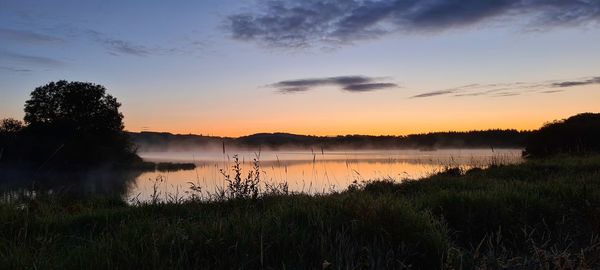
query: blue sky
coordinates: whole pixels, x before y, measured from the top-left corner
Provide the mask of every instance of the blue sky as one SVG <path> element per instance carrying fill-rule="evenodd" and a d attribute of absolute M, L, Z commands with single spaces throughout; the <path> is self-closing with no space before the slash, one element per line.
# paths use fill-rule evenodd
<path fill-rule="evenodd" d="M 58 1 L 0 0 L 0 117 L 21 118 L 23 104 L 34 87 L 60 79 L 92 82 L 104 85 L 122 104 L 127 129 L 136 131 L 141 129 L 234 136 L 258 132 L 280 131 L 325 135 L 354 133 L 375 134 L 404 134 L 414 132 L 495 128 L 536 128 L 544 122 L 586 111 L 600 111 L 600 24 L 600 2 L 588 0 L 560 1 L 553 0 L 481 1 L 470 0 L 288 1 Z"/>

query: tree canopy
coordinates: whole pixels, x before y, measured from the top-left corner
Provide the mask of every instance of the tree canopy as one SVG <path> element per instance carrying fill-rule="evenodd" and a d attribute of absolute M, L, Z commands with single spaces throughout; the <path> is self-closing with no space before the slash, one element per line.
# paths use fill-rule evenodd
<path fill-rule="evenodd" d="M 31 98 L 25 102 L 25 115 L 24 119 L 26 126 L 15 120 L 5 120 L 1 123 L 0 128 L 19 133 L 9 142 L 5 138 L 0 146 L 4 152 L 4 156 L 0 161 L 37 168 L 44 167 L 49 167 L 61 169 L 68 169 L 111 164 L 120 166 L 142 161 L 135 153 L 135 148 L 124 131 L 123 116 L 119 111 L 120 104 L 117 99 L 107 93 L 104 86 L 86 82 L 70 82 L 62 80 L 37 87 L 31 94 Z"/>
<path fill-rule="evenodd" d="M 104 86 L 86 82 L 69 82 L 62 80 L 57 82 L 51 82 L 43 86 L 36 88 L 31 94 L 31 98 L 25 103 L 25 122 L 32 126 L 41 125 L 51 125 L 77 128 L 78 130 L 89 131 L 112 131 L 117 132 L 122 131 L 124 127 L 122 122 L 123 116 L 119 111 L 120 104 L 115 98 L 107 94 Z"/>

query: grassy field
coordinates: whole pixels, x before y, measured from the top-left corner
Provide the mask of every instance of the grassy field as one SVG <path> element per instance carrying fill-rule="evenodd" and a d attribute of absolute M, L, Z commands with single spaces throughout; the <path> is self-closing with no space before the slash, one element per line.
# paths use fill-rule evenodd
<path fill-rule="evenodd" d="M 118 199 L 99 198 L 82 201 L 59 196 L 45 195 L 36 199 L 5 202 L 0 205 L 0 269 L 313 269 L 499 269 L 589 269 L 600 268 L 600 156 L 531 160 L 519 165 L 493 166 L 485 170 L 475 169 L 465 172 L 458 169 L 451 169 L 425 179 L 400 183 L 381 181 L 354 184 L 344 192 L 326 195 L 311 196 L 300 194 L 277 195 L 273 194 L 252 198 L 174 203 L 159 203 L 130 206 Z"/>

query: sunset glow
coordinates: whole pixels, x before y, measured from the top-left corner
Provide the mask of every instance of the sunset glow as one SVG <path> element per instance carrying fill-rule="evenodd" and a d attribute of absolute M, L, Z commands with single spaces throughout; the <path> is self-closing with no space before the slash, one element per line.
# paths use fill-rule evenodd
<path fill-rule="evenodd" d="M 0 10 L 0 116 L 19 119 L 23 117 L 22 105 L 35 87 L 60 79 L 87 81 L 104 85 L 121 103 L 127 130 L 238 136 L 262 132 L 285 132 L 314 135 L 362 134 L 375 135 L 394 135 L 453 130 L 457 131 L 499 128 L 526 130 L 538 128 L 546 122 L 588 111 L 600 111 L 600 56 L 598 49 L 600 31 L 595 23 L 583 13 L 579 23 L 544 25 L 524 14 L 484 15 L 474 23 L 457 20 L 456 26 L 446 26 L 431 18 L 431 26 L 397 25 L 398 29 L 367 38 L 357 35 L 323 32 L 310 25 L 288 31 L 299 35 L 297 40 L 289 40 L 272 25 L 253 25 L 255 33 L 237 27 L 242 13 L 257 18 L 272 11 L 268 6 L 234 1 L 179 2 L 170 6 L 156 1 L 92 1 L 88 2 L 64 1 L 64 5 L 51 4 L 44 1 L 3 1 Z M 310 1 L 304 4 L 290 2 L 286 5 L 312 9 Z M 552 10 L 537 9 L 538 17 L 551 16 Z M 391 17 L 378 19 L 382 25 L 390 24 Z M 284 21 L 288 19 L 284 14 L 270 14 Z M 336 21 L 339 14 L 329 14 L 328 20 Z M 357 26 L 356 32 L 371 30 Z"/>

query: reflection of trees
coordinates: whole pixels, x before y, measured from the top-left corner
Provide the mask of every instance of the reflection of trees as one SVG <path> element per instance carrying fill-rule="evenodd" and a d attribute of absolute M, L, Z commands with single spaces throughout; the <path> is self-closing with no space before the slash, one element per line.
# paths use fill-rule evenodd
<path fill-rule="evenodd" d="M 297 166 L 316 164 L 333 164 L 337 163 L 354 164 L 364 163 L 369 164 L 408 164 L 445 165 L 475 165 L 486 166 L 492 163 L 508 164 L 520 162 L 522 159 L 520 150 L 513 150 L 509 152 L 497 154 L 492 153 L 484 155 L 479 154 L 455 155 L 442 155 L 436 156 L 411 158 L 407 157 L 388 157 L 384 156 L 377 158 L 368 157 L 366 158 L 358 157 L 336 158 L 321 158 L 320 154 L 313 159 L 303 159 L 261 160 L 260 162 L 262 167 L 274 167 Z M 229 166 L 231 162 L 213 161 L 203 161 L 198 163 L 197 167 L 218 166 Z M 242 165 L 249 165 L 245 161 Z"/>
<path fill-rule="evenodd" d="M 6 192 L 22 190 L 27 191 L 49 191 L 65 193 L 75 196 L 106 195 L 113 196 L 117 195 L 122 196 L 126 195 L 134 183 L 136 179 L 143 172 L 128 170 L 110 170 L 97 169 L 86 171 L 58 172 L 39 172 L 35 173 L 13 170 L 4 170 L 0 171 L 0 192 Z"/>

